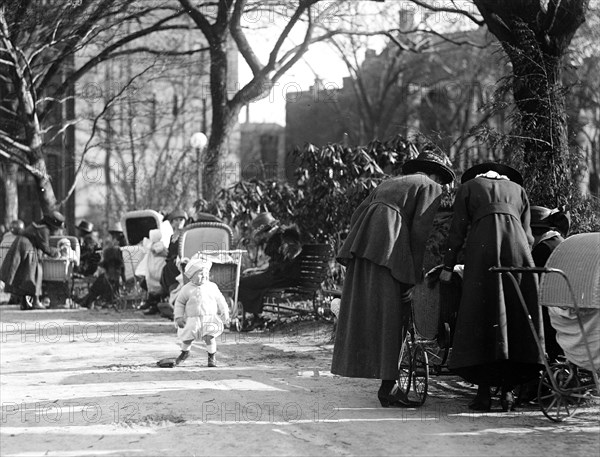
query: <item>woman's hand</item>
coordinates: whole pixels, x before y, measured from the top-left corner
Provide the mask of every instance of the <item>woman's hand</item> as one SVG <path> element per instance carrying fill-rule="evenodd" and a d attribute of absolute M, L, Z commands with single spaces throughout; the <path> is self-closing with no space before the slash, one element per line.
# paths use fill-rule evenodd
<path fill-rule="evenodd" d="M 451 267 L 444 266 L 439 278 L 440 282 L 448 284 L 452 281 L 453 268 Z"/>
<path fill-rule="evenodd" d="M 184 328 L 185 326 L 185 319 L 182 317 L 177 317 L 175 320 L 176 323 L 179 328 Z"/>

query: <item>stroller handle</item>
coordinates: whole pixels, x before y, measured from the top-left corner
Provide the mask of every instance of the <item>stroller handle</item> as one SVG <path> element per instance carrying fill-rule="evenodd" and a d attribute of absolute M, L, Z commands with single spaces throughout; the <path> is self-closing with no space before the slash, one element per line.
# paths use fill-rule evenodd
<path fill-rule="evenodd" d="M 553 268 L 539 267 L 492 267 L 488 269 L 491 272 L 505 273 L 509 272 L 513 272 L 517 273 L 521 272 L 542 273 L 563 273 L 562 270 L 557 269 Z"/>

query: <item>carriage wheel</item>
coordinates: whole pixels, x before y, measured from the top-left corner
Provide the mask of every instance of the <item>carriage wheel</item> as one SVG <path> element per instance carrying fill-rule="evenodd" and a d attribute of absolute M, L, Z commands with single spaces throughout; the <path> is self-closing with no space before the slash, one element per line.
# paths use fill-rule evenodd
<path fill-rule="evenodd" d="M 568 364 L 558 364 L 551 367 L 551 373 L 545 372 L 540 380 L 538 387 L 538 402 L 544 415 L 554 422 L 560 422 L 573 415 L 583 399 L 571 395 L 569 391 L 580 388 L 580 382 L 573 368 Z M 558 390 L 555 390 L 552 384 L 552 377 L 556 382 Z"/>
<path fill-rule="evenodd" d="M 411 348 L 412 344 L 410 340 L 411 336 L 409 332 L 407 332 L 401 347 L 399 359 L 399 366 L 398 387 L 400 391 L 407 395 L 410 390 L 412 375 L 412 357 Z"/>
<path fill-rule="evenodd" d="M 232 323 L 233 327 L 237 332 L 241 332 L 241 331 L 245 324 L 245 314 L 244 310 L 243 305 L 239 300 L 236 307 L 234 303 L 234 307 L 236 311 L 236 315 L 232 317 Z"/>
<path fill-rule="evenodd" d="M 422 344 L 415 344 L 413 349 L 412 364 L 412 376 L 413 394 L 408 398 L 420 406 L 425 402 L 427 396 L 429 375 L 428 356 Z"/>

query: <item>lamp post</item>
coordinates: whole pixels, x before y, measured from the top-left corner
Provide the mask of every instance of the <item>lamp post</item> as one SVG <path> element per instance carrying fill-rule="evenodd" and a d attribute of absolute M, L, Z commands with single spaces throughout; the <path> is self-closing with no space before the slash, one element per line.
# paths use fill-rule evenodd
<path fill-rule="evenodd" d="M 190 142 L 191 147 L 195 149 L 196 153 L 197 170 L 196 191 L 196 196 L 199 200 L 202 196 L 201 181 L 202 169 L 200 165 L 201 163 L 201 155 L 204 149 L 208 145 L 208 140 L 205 134 L 201 132 L 197 132 L 191 135 Z"/>

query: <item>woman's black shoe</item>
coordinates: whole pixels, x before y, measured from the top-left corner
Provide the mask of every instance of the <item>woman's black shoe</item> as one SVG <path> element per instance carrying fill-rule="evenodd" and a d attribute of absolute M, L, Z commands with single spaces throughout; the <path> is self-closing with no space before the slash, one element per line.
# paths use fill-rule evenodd
<path fill-rule="evenodd" d="M 406 407 L 411 406 L 410 401 L 406 397 L 403 392 L 398 389 L 392 388 L 392 390 L 390 391 L 382 386 L 378 392 L 378 398 L 382 407 Z"/>
<path fill-rule="evenodd" d="M 491 397 L 487 398 L 483 398 L 479 396 L 476 396 L 474 400 L 470 403 L 469 403 L 468 407 L 470 410 L 479 411 L 490 411 L 491 409 Z"/>

